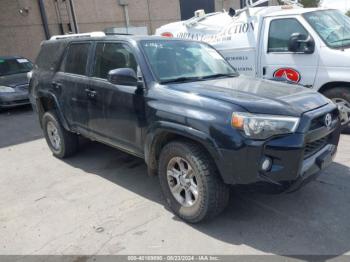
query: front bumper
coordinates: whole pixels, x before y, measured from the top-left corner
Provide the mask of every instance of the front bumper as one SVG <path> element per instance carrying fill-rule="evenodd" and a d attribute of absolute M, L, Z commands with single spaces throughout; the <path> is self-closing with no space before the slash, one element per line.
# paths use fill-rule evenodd
<path fill-rule="evenodd" d="M 330 105 L 307 114 L 301 119 L 300 127 L 296 133 L 274 138 L 267 141 L 258 141 L 246 139 L 243 141 L 241 146 L 234 149 L 220 149 L 220 158 L 217 165 L 225 183 L 237 185 L 266 185 L 273 186 L 279 189 L 293 191 L 312 179 L 322 170 L 328 167 L 334 158 L 336 153 L 341 130 L 339 117 L 333 120 L 331 128 L 320 126 L 310 130 L 312 121 L 329 112 L 336 110 L 334 106 Z M 261 166 L 262 160 L 266 157 L 272 159 L 272 166 L 270 170 L 266 172 L 262 170 Z"/>
<path fill-rule="evenodd" d="M 30 103 L 28 95 L 28 91 L 17 91 L 13 93 L 1 93 L 0 96 L 0 108 L 10 108 L 23 105 L 27 105 L 30 104 Z"/>
<path fill-rule="evenodd" d="M 320 171 L 326 168 L 331 164 L 335 157 L 337 150 L 337 146 L 329 144 L 313 156 L 305 160 L 303 164 L 302 169 L 299 176 L 297 180 L 293 181 L 293 182 L 287 190 L 288 192 L 292 192 L 297 190 L 304 185 L 316 178 L 320 173 Z"/>

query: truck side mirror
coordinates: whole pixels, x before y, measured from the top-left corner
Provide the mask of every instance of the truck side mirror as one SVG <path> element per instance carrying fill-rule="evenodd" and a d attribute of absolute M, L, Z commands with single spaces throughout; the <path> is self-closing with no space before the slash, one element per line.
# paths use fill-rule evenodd
<path fill-rule="evenodd" d="M 120 69 L 116 69 L 109 71 L 107 78 L 108 81 L 113 84 L 118 85 L 137 86 L 138 84 L 137 76 L 135 71 L 133 69 L 129 68 L 118 68 Z"/>
<path fill-rule="evenodd" d="M 288 49 L 290 52 L 299 53 L 312 54 L 314 51 L 315 47 L 315 43 L 313 39 L 310 35 L 308 36 L 298 33 L 293 33 L 290 38 L 289 41 L 288 45 Z"/>

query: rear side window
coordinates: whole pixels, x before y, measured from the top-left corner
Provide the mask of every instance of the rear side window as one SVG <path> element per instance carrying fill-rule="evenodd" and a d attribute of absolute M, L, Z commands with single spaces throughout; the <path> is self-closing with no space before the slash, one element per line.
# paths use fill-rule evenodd
<path fill-rule="evenodd" d="M 96 77 L 106 79 L 109 71 L 114 69 L 125 68 L 130 68 L 137 72 L 137 64 L 134 56 L 131 50 L 126 45 L 119 43 L 98 43 L 96 47 L 95 63 L 94 68 L 93 76 Z"/>
<path fill-rule="evenodd" d="M 86 70 L 89 51 L 90 45 L 90 43 L 81 43 L 77 44 L 72 44 L 70 45 L 67 53 L 62 65 L 61 70 L 62 71 L 68 73 L 80 75 L 86 75 Z"/>
<path fill-rule="evenodd" d="M 305 36 L 306 39 L 309 34 L 304 28 L 296 19 L 292 18 L 286 18 L 284 19 L 280 19 L 272 20 L 270 24 L 269 36 L 268 43 L 268 52 L 288 52 L 288 48 L 289 40 L 293 33 L 299 33 Z"/>

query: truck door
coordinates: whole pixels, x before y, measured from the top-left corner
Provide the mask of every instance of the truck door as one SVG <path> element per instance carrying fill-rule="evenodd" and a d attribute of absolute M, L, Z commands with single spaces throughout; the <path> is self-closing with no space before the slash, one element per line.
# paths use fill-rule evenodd
<path fill-rule="evenodd" d="M 312 87 L 315 80 L 319 58 L 317 45 L 314 41 L 315 38 L 309 33 L 307 24 L 305 24 L 296 17 L 282 17 L 276 18 L 270 17 L 265 19 L 263 30 L 262 39 L 260 46 L 261 51 L 260 56 L 261 62 L 260 67 L 260 72 L 262 77 L 267 79 L 280 78 L 308 87 Z"/>

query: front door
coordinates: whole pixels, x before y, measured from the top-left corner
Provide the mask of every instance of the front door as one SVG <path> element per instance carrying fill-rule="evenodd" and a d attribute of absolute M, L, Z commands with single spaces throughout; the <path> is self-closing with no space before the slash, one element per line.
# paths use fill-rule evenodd
<path fill-rule="evenodd" d="M 91 46 L 91 43 L 74 43 L 69 46 L 60 68 L 56 74 L 52 82 L 52 86 L 59 99 L 61 108 L 66 119 L 71 127 L 82 133 L 86 133 L 88 129 L 88 99 L 85 91 L 89 85 L 89 78 L 87 75 L 87 64 Z"/>
<path fill-rule="evenodd" d="M 90 84 L 90 90 L 94 95 L 90 98 L 89 111 L 89 126 L 91 131 L 101 140 L 107 143 L 115 145 L 137 154 L 142 152 L 140 116 L 144 113 L 143 98 L 143 94 L 141 90 L 134 86 L 115 85 L 107 81 L 107 75 L 110 70 L 121 68 L 132 68 L 136 72 L 138 67 L 134 56 L 130 48 L 126 44 L 117 42 L 97 42 L 95 50 L 95 57 L 92 70 L 92 76 Z"/>
<path fill-rule="evenodd" d="M 278 78 L 282 78 L 294 83 L 308 87 L 312 87 L 315 81 L 318 63 L 318 48 L 316 42 L 315 49 L 312 53 L 294 52 L 289 51 L 289 42 L 292 35 L 297 33 L 303 36 L 304 40 L 310 38 L 315 39 L 308 31 L 307 24 L 304 24 L 295 17 L 285 17 L 281 18 L 267 18 L 265 21 L 263 34 L 263 40 L 261 44 L 261 65 L 260 72 L 263 78 L 269 79 Z"/>

